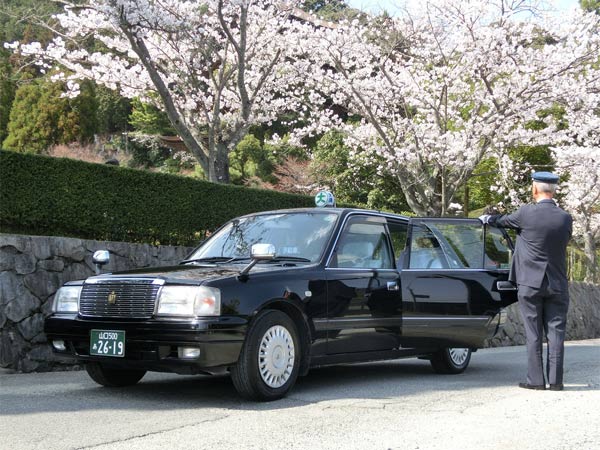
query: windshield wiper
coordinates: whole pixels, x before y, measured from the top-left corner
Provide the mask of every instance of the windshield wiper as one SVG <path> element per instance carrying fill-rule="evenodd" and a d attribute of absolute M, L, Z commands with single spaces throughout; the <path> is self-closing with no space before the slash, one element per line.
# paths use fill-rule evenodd
<path fill-rule="evenodd" d="M 219 263 L 226 263 L 251 259 L 248 257 L 239 257 L 241 258 L 235 257 L 216 256 L 212 257 L 199 258 L 184 260 L 180 263 L 183 264 L 192 262 Z"/>
<path fill-rule="evenodd" d="M 193 259 L 183 260 L 180 264 L 192 263 L 196 262 L 199 263 L 230 263 L 235 262 L 248 261 L 252 259 L 251 257 L 231 257 L 216 256 L 212 257 L 198 258 Z M 313 262 L 309 259 L 300 257 L 288 256 L 278 256 L 265 262 Z"/>
<path fill-rule="evenodd" d="M 210 263 L 223 262 L 228 260 L 231 258 L 225 257 L 207 257 L 205 258 L 199 258 L 189 259 L 181 261 L 181 265 L 182 264 L 193 262 L 205 262 Z"/>
<path fill-rule="evenodd" d="M 235 262 L 244 261 L 248 261 L 252 259 L 251 257 L 231 257 L 233 258 L 229 258 L 226 262 Z"/>
<path fill-rule="evenodd" d="M 293 262 L 313 262 L 309 259 L 301 257 L 287 256 L 277 256 L 267 262 L 288 262 L 286 261 Z"/>

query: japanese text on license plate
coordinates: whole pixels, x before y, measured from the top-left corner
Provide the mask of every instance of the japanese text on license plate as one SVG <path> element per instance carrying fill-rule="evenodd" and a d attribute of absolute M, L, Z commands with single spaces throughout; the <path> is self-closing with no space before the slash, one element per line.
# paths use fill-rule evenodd
<path fill-rule="evenodd" d="M 91 330 L 90 339 L 90 355 L 98 356 L 121 357 L 125 356 L 125 331 L 105 330 Z"/>

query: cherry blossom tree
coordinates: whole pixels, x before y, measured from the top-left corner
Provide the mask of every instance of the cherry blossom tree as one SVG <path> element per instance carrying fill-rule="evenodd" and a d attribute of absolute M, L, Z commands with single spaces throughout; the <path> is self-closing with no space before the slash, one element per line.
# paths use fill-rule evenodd
<path fill-rule="evenodd" d="M 36 57 L 48 67 L 58 64 L 64 70 L 56 77 L 68 80 L 73 95 L 78 94 L 78 79 L 89 78 L 112 89 L 117 89 L 126 97 L 137 97 L 160 106 L 167 114 L 175 130 L 198 161 L 210 180 L 216 182 L 228 182 L 228 153 L 244 136 L 252 124 L 269 122 L 277 118 L 280 113 L 295 107 L 284 100 L 285 92 L 295 81 L 289 77 L 296 72 L 288 69 L 293 60 L 294 43 L 306 25 L 292 17 L 294 11 L 293 2 L 284 3 L 273 0 L 88 0 L 83 2 L 65 3 L 65 12 L 57 16 L 56 38 L 45 49 L 38 43 L 22 46 L 19 51 Z"/>
<path fill-rule="evenodd" d="M 273 183 L 265 182 L 257 178 L 250 179 L 248 184 L 263 188 L 297 194 L 310 195 L 319 190 L 322 186 L 315 182 L 315 177 L 310 168 L 308 161 L 292 156 L 287 156 L 280 164 L 276 166 L 272 176 L 277 180 Z"/>
<path fill-rule="evenodd" d="M 586 272 L 585 281 L 592 282 L 598 281 L 598 268 L 596 252 L 597 244 L 600 240 L 600 146 L 574 146 L 555 148 L 554 153 L 557 163 L 557 167 L 568 180 L 562 184 L 561 191 L 564 195 L 563 205 L 572 215 L 574 219 L 574 234 L 580 238 L 583 243 L 586 262 Z"/>
<path fill-rule="evenodd" d="M 554 21 L 533 15 L 535 5 L 525 1 L 489 0 L 443 0 L 424 2 L 421 8 L 393 18 L 346 23 L 334 29 L 322 28 L 316 30 L 304 44 L 305 59 L 297 67 L 310 75 L 311 92 L 308 99 L 310 104 L 322 104 L 317 118 L 307 105 L 304 120 L 310 123 L 305 132 L 313 133 L 335 128 L 346 132 L 346 143 L 363 159 L 370 154 L 385 156 L 379 171 L 395 174 L 412 210 L 421 215 L 444 215 L 460 187 L 467 181 L 483 157 L 496 156 L 505 177 L 511 177 L 510 166 L 507 160 L 508 150 L 519 145 L 539 145 L 570 141 L 561 124 L 553 115 L 546 116 L 544 126 L 528 127 L 529 123 L 541 121 L 539 112 L 555 106 L 577 86 L 577 76 L 600 52 L 597 15 L 580 13 L 568 20 Z M 340 106 L 346 114 L 339 114 Z"/>
<path fill-rule="evenodd" d="M 569 88 L 557 104 L 564 113 L 562 120 L 566 126 L 564 132 L 566 139 L 562 142 L 557 142 L 552 148 L 552 154 L 556 164 L 556 168 L 561 174 L 564 181 L 561 186 L 562 204 L 574 217 L 574 233 L 578 241 L 583 244 L 586 262 L 586 270 L 585 281 L 598 283 L 600 274 L 597 262 L 597 250 L 600 239 L 600 52 L 596 52 L 595 58 L 583 64 L 579 72 L 567 74 L 563 77 L 563 83 Z M 583 33 L 572 38 L 582 46 L 588 43 L 591 35 Z M 596 38 L 597 39 L 599 28 L 596 24 Z"/>
<path fill-rule="evenodd" d="M 572 88 L 569 96 L 563 99 L 561 106 L 565 111 L 564 120 L 568 125 L 566 132 L 570 138 L 566 144 L 553 147 L 552 152 L 557 168 L 566 181 L 562 185 L 563 205 L 574 217 L 574 233 L 583 244 L 586 261 L 586 281 L 593 282 L 600 281 L 596 254 L 600 237 L 600 53 L 596 62 L 587 66 L 570 84 Z"/>

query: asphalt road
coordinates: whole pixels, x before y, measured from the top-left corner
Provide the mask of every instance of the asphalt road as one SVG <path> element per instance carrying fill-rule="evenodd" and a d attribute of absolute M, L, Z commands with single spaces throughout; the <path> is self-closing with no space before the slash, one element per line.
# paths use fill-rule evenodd
<path fill-rule="evenodd" d="M 0 373 L 0 450 L 37 449 L 128 449 L 361 449 L 484 450 L 489 449 L 600 450 L 600 339 L 567 343 L 565 392 L 523 390 L 515 386 L 525 375 L 525 349 L 520 347 L 481 350 L 474 354 L 469 368 L 463 375 L 435 375 L 427 362 L 416 359 L 316 369 L 300 380 L 287 399 L 270 403 L 252 403 L 241 400 L 227 377 L 216 378 L 181 376 L 165 374 L 147 374 L 140 384 L 130 388 L 110 389 L 97 386 L 82 372 L 19 374 Z"/>

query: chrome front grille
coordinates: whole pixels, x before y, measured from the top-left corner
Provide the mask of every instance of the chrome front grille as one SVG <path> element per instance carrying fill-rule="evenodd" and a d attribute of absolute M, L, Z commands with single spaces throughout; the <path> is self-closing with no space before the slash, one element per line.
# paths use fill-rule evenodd
<path fill-rule="evenodd" d="M 133 279 L 122 279 L 120 280 L 96 280 L 92 283 L 85 283 L 82 289 L 79 304 L 79 311 L 81 316 L 100 317 L 131 318 L 149 318 L 153 315 L 158 292 L 161 286 L 151 279 L 147 280 Z"/>

